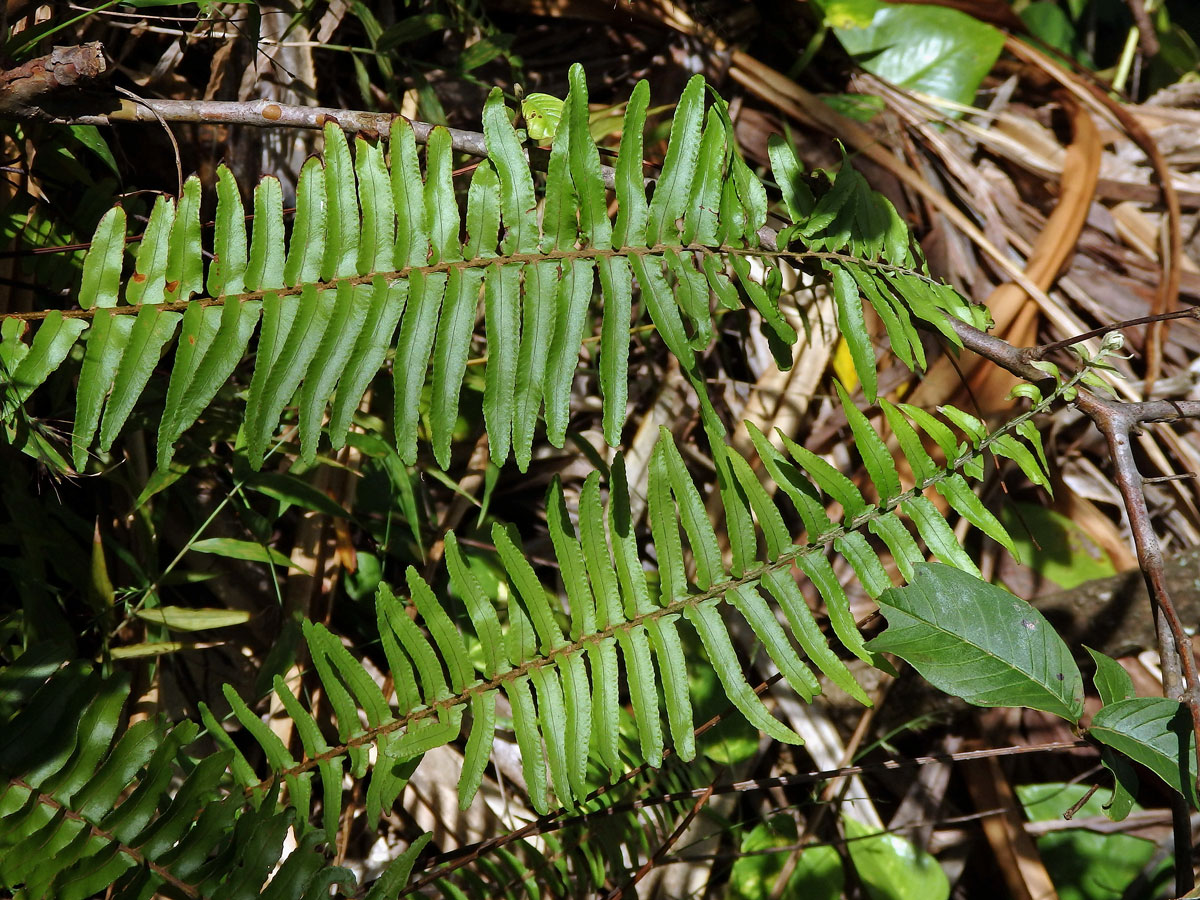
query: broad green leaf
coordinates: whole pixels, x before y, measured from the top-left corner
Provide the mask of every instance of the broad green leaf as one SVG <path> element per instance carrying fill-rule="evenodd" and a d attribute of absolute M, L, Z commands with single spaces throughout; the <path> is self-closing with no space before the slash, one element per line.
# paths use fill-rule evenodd
<path fill-rule="evenodd" d="M 848 53 L 869 72 L 903 88 L 969 105 L 974 102 L 976 91 L 998 57 L 1004 43 L 1004 34 L 997 29 L 961 11 L 942 7 L 896 6 L 872 0 L 857 0 L 856 7 L 862 12 L 874 12 L 868 19 L 842 25 L 834 24 L 833 31 Z"/>
<path fill-rule="evenodd" d="M 769 900 L 775 893 L 777 882 L 799 839 L 794 819 L 788 815 L 780 815 L 757 825 L 742 838 L 740 847 L 741 853 L 732 865 L 729 883 L 731 900 Z M 837 850 L 830 846 L 815 845 L 804 848 L 791 872 L 780 896 L 800 898 L 807 900 L 839 900 L 843 897 L 844 877 L 842 862 Z"/>
<path fill-rule="evenodd" d="M 1136 693 L 1132 679 L 1124 667 L 1117 661 L 1101 652 L 1086 646 L 1084 648 L 1092 658 L 1096 665 L 1096 671 L 1092 677 L 1102 703 L 1105 706 L 1135 697 Z"/>
<path fill-rule="evenodd" d="M 1066 589 L 1073 588 L 1086 582 L 1115 575 L 1116 569 L 1107 552 L 1101 547 L 1072 519 L 1038 504 L 1009 501 L 999 510 L 1000 520 L 1011 533 L 1022 559 L 1033 571 Z"/>
<path fill-rule="evenodd" d="M 1062 900 L 1097 900 L 1121 897 L 1123 890 L 1142 874 L 1155 855 L 1154 841 L 1127 834 L 1106 834 L 1082 828 L 1069 828 L 1046 833 L 1037 838 L 1038 852 Z M 1064 812 L 1082 802 L 1075 814 L 1076 820 L 1100 816 L 1104 811 L 1102 798 L 1099 794 L 1088 798 L 1089 784 L 1042 783 L 1016 786 L 1015 790 L 1031 822 L 1061 822 Z M 1163 860 L 1149 871 L 1158 870 L 1153 881 L 1160 883 L 1164 874 L 1169 874 L 1170 862 Z M 1141 896 L 1164 896 L 1160 891 L 1152 891 Z"/>
<path fill-rule="evenodd" d="M 890 627 L 867 645 L 872 652 L 893 652 L 908 662 L 936 687 L 978 706 L 1020 706 L 1047 711 L 1076 723 L 1083 714 L 1083 681 L 1066 645 L 1040 613 L 1024 601 L 995 586 L 953 568 L 938 564 L 919 564 L 911 585 L 886 591 L 876 599 Z"/>
<path fill-rule="evenodd" d="M 1104 814 L 1112 821 L 1119 822 L 1127 818 L 1135 805 L 1135 797 L 1138 792 L 1139 782 L 1137 772 L 1128 758 L 1109 747 L 1101 747 L 1101 765 L 1113 775 L 1113 786 L 1110 799 L 1103 807 Z"/>
<path fill-rule="evenodd" d="M 1195 781 L 1195 737 L 1187 707 L 1171 698 L 1135 698 L 1104 705 L 1093 718 L 1089 733 L 1095 739 L 1150 769 L 1172 788 L 1186 797 L 1194 808 L 1198 805 Z"/>
<path fill-rule="evenodd" d="M 848 816 L 842 816 L 842 823 L 846 834 L 849 856 L 870 900 L 946 900 L 950 896 L 951 884 L 935 859 L 898 834 L 886 832 L 874 833 L 873 829 L 856 821 Z"/>

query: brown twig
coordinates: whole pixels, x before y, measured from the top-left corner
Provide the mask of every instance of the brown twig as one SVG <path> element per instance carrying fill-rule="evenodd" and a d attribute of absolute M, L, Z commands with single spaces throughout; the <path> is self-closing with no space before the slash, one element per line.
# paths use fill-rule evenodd
<path fill-rule="evenodd" d="M 1126 0 L 1126 4 L 1134 20 L 1139 38 L 1139 45 L 1143 53 L 1148 57 L 1152 57 L 1158 54 L 1160 50 L 1160 44 L 1158 40 L 1154 25 L 1146 8 L 1144 0 Z"/>
<path fill-rule="evenodd" d="M 75 46 L 55 47 L 50 54 L 28 61 L 17 67 L 0 72 L 0 117 L 22 119 L 43 119 L 45 103 L 57 101 L 67 88 L 77 88 L 98 77 L 106 71 L 106 63 L 101 45 L 96 42 Z"/>
<path fill-rule="evenodd" d="M 755 792 L 883 771 L 902 771 L 940 763 L 1051 752 L 1062 752 L 1092 747 L 1088 741 L 1074 740 L 1023 746 L 1012 746 L 891 760 L 843 767 L 835 769 L 754 779 L 645 797 L 563 819 L 560 813 L 544 816 L 513 833 L 459 849 L 428 860 L 427 865 L 446 864 L 409 884 L 401 896 L 411 893 L 451 873 L 486 852 L 514 841 L 642 809 L 678 802 L 703 796 Z"/>
<path fill-rule="evenodd" d="M 1112 459 L 1117 486 L 1125 506 L 1139 562 L 1150 595 L 1166 695 L 1187 705 L 1196 737 L 1196 772 L 1200 774 L 1200 697 L 1195 660 L 1190 639 L 1178 615 L 1167 587 L 1163 555 L 1153 528 L 1143 489 L 1143 479 L 1132 450 L 1130 436 L 1143 424 L 1174 421 L 1184 418 L 1200 418 L 1200 401 L 1165 401 L 1122 402 L 1104 399 L 1081 389 L 1074 406 L 1090 418 L 1106 439 Z M 1046 376 L 1032 364 L 1028 353 L 953 319 L 954 329 L 965 346 L 1023 378 L 1036 382 Z M 1172 803 L 1176 847 L 1175 873 L 1177 894 L 1187 893 L 1195 885 L 1191 859 L 1191 831 L 1187 803 Z"/>
<path fill-rule="evenodd" d="M 1101 336 L 1109 332 L 1144 325 L 1150 325 L 1161 321 L 1187 318 L 1200 320 L 1200 306 L 1190 306 L 1183 309 L 1156 315 L 1138 317 L 1106 325 L 1066 339 L 1036 346 L 1028 351 L 1029 358 L 1045 359 L 1051 352 L 1086 341 L 1092 338 Z"/>

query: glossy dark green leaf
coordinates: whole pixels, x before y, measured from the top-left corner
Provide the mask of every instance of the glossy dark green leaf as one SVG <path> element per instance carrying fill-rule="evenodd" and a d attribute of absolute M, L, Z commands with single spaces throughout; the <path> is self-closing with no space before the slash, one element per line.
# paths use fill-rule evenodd
<path fill-rule="evenodd" d="M 834 26 L 833 31 L 846 50 L 868 71 L 901 87 L 968 105 L 973 103 L 976 91 L 998 57 L 1004 41 L 1002 32 L 962 11 L 943 7 L 895 6 L 873 0 L 857 0 L 854 18 Z"/>
<path fill-rule="evenodd" d="M 896 653 L 938 688 L 979 706 L 1020 706 L 1047 711 L 1076 723 L 1083 714 L 1083 681 L 1066 645 L 1036 609 L 1008 592 L 948 566 L 921 563 L 908 587 L 889 589 L 876 599 L 890 627 L 867 646 L 871 651 Z"/>
<path fill-rule="evenodd" d="M 1169 698 L 1139 698 L 1135 697 L 1105 705 L 1093 718 L 1089 733 L 1095 739 L 1147 767 L 1172 788 L 1186 797 L 1193 807 L 1198 805 L 1195 781 L 1195 739 L 1191 719 L 1185 706 Z"/>

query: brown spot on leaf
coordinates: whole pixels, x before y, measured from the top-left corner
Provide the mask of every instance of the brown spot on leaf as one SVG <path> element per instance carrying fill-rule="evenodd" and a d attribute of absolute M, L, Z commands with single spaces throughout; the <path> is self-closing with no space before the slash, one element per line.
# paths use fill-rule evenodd
<path fill-rule="evenodd" d="M 147 276 L 143 273 L 134 273 L 131 280 L 136 283 L 143 283 L 147 280 Z"/>

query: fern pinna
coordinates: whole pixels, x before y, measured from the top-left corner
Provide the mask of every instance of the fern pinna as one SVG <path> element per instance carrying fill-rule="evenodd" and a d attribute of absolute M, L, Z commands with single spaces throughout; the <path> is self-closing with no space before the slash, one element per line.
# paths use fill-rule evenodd
<path fill-rule="evenodd" d="M 358 138 L 353 156 L 341 130 L 327 126 L 325 158 L 304 165 L 288 238 L 278 182 L 268 177 L 256 187 L 251 237 L 233 175 L 220 170 L 210 264 L 205 272 L 198 180 L 189 180 L 180 199 L 159 198 L 138 246 L 131 276 L 124 278 L 125 218 L 119 207 L 103 217 L 85 261 L 79 310 L 44 314 L 29 344 L 20 317 L 5 319 L 0 353 L 7 438 L 38 454 L 52 449 L 27 424 L 29 399 L 83 340 L 71 458 L 82 470 L 98 431 L 101 453 L 112 446 L 162 360 L 171 358 L 157 443 L 160 468 L 254 344 L 243 426 L 250 463 L 260 466 L 283 421 L 297 430 L 302 457 L 315 457 L 323 430 L 338 449 L 374 376 L 391 359 L 400 457 L 415 460 L 423 411 L 435 460 L 445 467 L 481 303 L 487 355 L 483 409 L 492 460 L 530 463 L 536 421 L 543 408 L 548 440 L 560 446 L 566 434 L 571 383 L 600 285 L 599 375 L 605 439 L 618 445 L 625 418 L 628 346 L 635 285 L 657 331 L 697 393 L 715 467 L 716 522 L 668 431 L 655 444 L 645 485 L 628 485 L 622 456 L 574 493 L 552 483 L 545 512 L 562 592 L 549 593 L 512 526 L 496 525 L 491 534 L 508 585 L 485 593 L 455 535 L 446 536 L 446 578 L 429 583 L 410 568 L 402 596 L 380 587 L 374 612 L 393 690 L 389 695 L 324 625 L 304 625 L 313 678 L 333 715 L 328 729 L 291 685 L 277 678 L 273 689 L 297 736 L 289 746 L 261 721 L 252 701 L 226 688 L 227 719 L 202 706 L 199 725 L 143 720 L 118 735 L 129 686 L 39 647 L 5 670 L 0 743 L 0 883 L 36 896 L 85 897 L 111 886 L 113 897 L 320 897 L 354 877 L 334 864 L 347 776 L 365 784 L 365 810 L 372 823 L 392 809 L 423 753 L 462 740 L 461 803 L 469 804 L 481 785 L 502 717 L 517 739 L 528 802 L 536 812 L 587 805 L 595 789 L 636 762 L 660 765 L 668 745 L 684 760 L 696 754 L 686 648 L 698 640 L 730 701 L 754 727 L 781 741 L 800 741 L 749 686 L 726 617 L 741 617 L 798 695 L 811 699 L 828 680 L 865 704 L 869 699 L 812 612 L 793 572 L 803 573 L 823 601 L 832 635 L 845 651 L 873 665 L 830 557 L 841 555 L 872 598 L 893 586 L 882 551 L 908 581 L 928 554 L 970 572 L 975 567 L 925 489 L 937 490 L 953 511 L 1006 546 L 1010 539 L 963 478 L 982 475 L 983 450 L 1012 459 L 1036 481 L 1045 482 L 1037 432 L 1024 417 L 990 437 L 973 416 L 879 403 L 909 468 L 903 478 L 891 450 L 840 385 L 837 392 L 875 498 L 821 457 L 781 434 L 779 446 L 747 424 L 773 496 L 747 459 L 723 443 L 724 425 L 708 396 L 700 363 L 714 335 L 714 309 L 752 305 L 778 349 L 797 337 L 779 305 L 778 258 L 810 259 L 830 276 L 840 327 L 868 402 L 877 400 L 875 353 L 863 310 L 874 309 L 902 363 L 925 364 L 917 319 L 955 339 L 944 316 L 977 317 L 961 297 L 922 274 L 899 216 L 851 171 L 806 180 L 789 147 L 775 141 L 770 156 L 791 222 L 765 247 L 766 191 L 734 147 L 723 102 L 704 110 L 704 82 L 693 78 L 680 99 L 663 168 L 647 201 L 641 146 L 649 90 L 640 83 L 629 102 L 613 182 L 615 219 L 589 124 L 583 72 L 575 66 L 539 202 L 533 174 L 496 90 L 482 113 L 489 156 L 475 167 L 460 215 L 446 130 L 431 132 L 422 176 L 413 129 L 401 121 L 391 131 L 389 164 L 380 143 Z M 428 837 L 398 857 L 366 896 L 396 896 Z M 646 494 L 648 533 L 639 533 L 630 510 L 631 489 Z M 753 258 L 768 265 L 762 282 L 750 277 Z M 297 844 L 278 868 L 289 827 Z M 620 736 L 631 707 L 633 745 Z"/>

